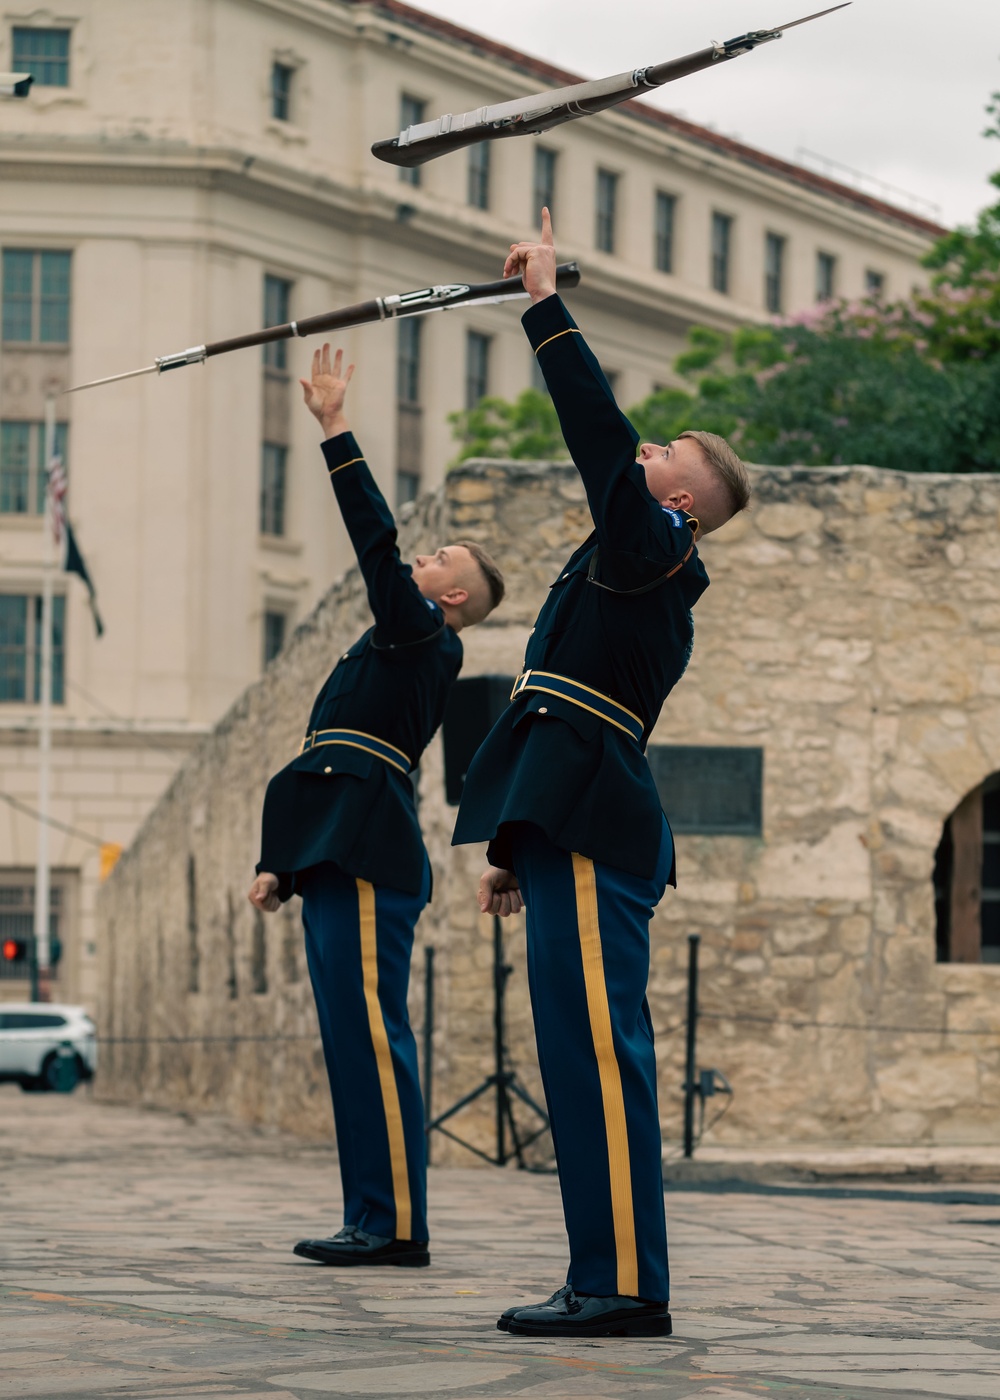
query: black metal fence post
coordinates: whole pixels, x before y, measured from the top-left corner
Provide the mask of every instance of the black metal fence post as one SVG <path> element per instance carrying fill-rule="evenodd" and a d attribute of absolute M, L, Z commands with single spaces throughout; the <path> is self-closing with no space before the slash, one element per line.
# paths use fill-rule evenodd
<path fill-rule="evenodd" d="M 684 1085 L 684 1127 L 683 1156 L 688 1159 L 692 1157 L 694 1148 L 694 1134 L 695 1100 L 698 1090 L 695 1080 L 696 1074 L 696 1040 L 698 1007 L 697 1003 L 698 985 L 698 949 L 701 935 L 688 934 L 688 970 L 685 1080 Z"/>

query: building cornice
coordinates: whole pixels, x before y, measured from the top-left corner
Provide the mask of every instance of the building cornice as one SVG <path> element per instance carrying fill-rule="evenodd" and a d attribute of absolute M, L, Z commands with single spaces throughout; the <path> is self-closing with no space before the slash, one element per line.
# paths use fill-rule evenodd
<path fill-rule="evenodd" d="M 244 151 L 228 148 L 191 148 L 179 143 L 142 143 L 141 152 L 128 142 L 68 142 L 47 139 L 0 143 L 0 182 L 18 179 L 186 187 L 227 193 L 288 212 L 297 212 L 353 234 L 374 236 L 438 258 L 445 249 L 463 265 L 481 269 L 484 280 L 492 278 L 509 241 L 506 224 L 473 211 L 446 206 L 419 188 L 366 185 L 360 189 L 306 173 L 263 157 L 249 162 Z M 661 289 L 651 287 L 648 269 L 632 271 L 627 263 L 587 248 L 575 249 L 571 238 L 560 245 L 566 259 L 577 258 L 584 266 L 584 282 L 578 295 L 584 303 L 614 311 L 626 300 L 635 319 L 656 326 L 674 320 L 681 331 L 693 320 L 722 329 L 763 317 L 761 310 L 665 276 Z M 227 243 L 214 227 L 210 241 L 214 247 L 245 251 L 254 246 L 254 234 L 235 231 Z M 198 235 L 177 224 L 169 235 L 157 228 L 151 239 L 189 243 Z"/>

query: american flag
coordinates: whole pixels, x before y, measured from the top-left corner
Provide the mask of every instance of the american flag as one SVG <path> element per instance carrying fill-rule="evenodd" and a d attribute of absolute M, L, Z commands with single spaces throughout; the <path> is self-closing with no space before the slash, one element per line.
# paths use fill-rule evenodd
<path fill-rule="evenodd" d="M 65 502 L 67 487 L 67 478 L 61 457 L 57 452 L 51 459 L 49 465 L 47 490 L 49 511 L 54 540 L 57 546 L 61 546 L 66 538 L 67 520 Z"/>
<path fill-rule="evenodd" d="M 55 453 L 49 462 L 47 489 L 48 506 L 55 543 L 62 553 L 62 567 L 65 572 L 78 574 L 88 590 L 88 600 L 98 638 L 103 635 L 104 627 L 97 604 L 96 591 L 78 546 L 66 512 L 67 477 L 60 454 Z"/>

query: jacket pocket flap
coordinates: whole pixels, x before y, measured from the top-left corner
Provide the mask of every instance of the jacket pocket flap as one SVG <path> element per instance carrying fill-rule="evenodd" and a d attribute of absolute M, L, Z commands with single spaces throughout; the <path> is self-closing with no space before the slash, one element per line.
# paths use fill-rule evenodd
<path fill-rule="evenodd" d="M 599 716 L 564 698 L 543 692 L 530 691 L 526 693 L 524 709 L 514 722 L 515 727 L 526 719 L 528 715 L 552 716 L 569 723 L 582 739 L 590 740 L 596 736 L 605 722 Z"/>
<path fill-rule="evenodd" d="M 297 756 L 290 766 L 297 772 L 316 774 L 321 777 L 339 773 L 365 777 L 371 772 L 372 764 L 381 761 L 365 750 L 346 743 L 332 743 L 319 745 Z"/>

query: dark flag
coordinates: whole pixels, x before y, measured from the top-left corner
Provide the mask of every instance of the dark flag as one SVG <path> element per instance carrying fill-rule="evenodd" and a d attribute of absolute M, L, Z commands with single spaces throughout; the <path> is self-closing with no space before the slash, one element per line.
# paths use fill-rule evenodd
<path fill-rule="evenodd" d="M 96 591 L 76 542 L 72 528 L 67 519 L 66 524 L 66 547 L 63 567 L 65 572 L 78 574 L 87 588 L 89 605 L 94 621 L 97 636 L 102 637 L 104 628 L 97 604 Z"/>
<path fill-rule="evenodd" d="M 50 519 L 56 544 L 63 546 L 63 571 L 78 575 L 87 588 L 89 604 L 98 638 L 103 635 L 104 627 L 97 605 L 96 590 L 78 546 L 67 516 L 65 506 L 67 480 L 61 457 L 55 455 L 50 463 L 48 477 L 48 490 Z"/>

